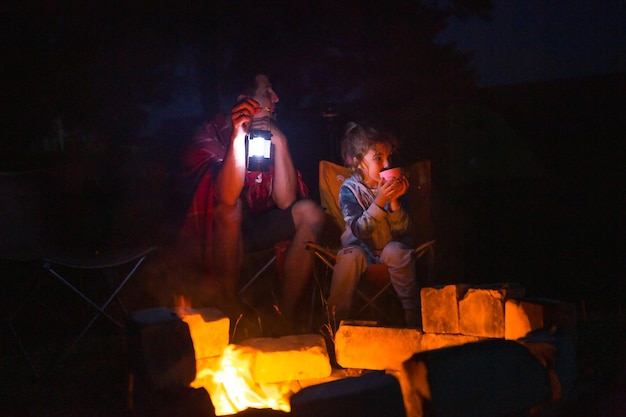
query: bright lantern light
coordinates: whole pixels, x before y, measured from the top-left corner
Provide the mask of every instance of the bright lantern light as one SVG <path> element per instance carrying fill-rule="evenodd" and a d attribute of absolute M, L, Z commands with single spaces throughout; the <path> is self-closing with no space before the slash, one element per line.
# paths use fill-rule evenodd
<path fill-rule="evenodd" d="M 270 158 L 271 142 L 270 140 L 264 138 L 264 137 L 259 136 L 257 137 L 251 137 L 249 140 L 249 156 L 268 158 Z"/>

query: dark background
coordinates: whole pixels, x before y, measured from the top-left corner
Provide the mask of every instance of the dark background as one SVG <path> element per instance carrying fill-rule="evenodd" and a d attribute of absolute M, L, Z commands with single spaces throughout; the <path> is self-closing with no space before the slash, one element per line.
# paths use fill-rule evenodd
<path fill-rule="evenodd" d="M 528 15 L 516 14 L 520 6 L 484 1 L 414 2 L 390 5 L 385 2 L 250 2 L 158 1 L 150 2 L 0 2 L 2 40 L 1 76 L 3 109 L 0 166 L 5 173 L 49 169 L 59 178 L 38 210 L 36 231 L 51 229 L 66 244 L 84 242 L 93 247 L 136 240 L 160 242 L 172 234 L 179 211 L 175 188 L 178 157 L 196 127 L 216 112 L 215 82 L 236 62 L 263 62 L 281 99 L 278 109 L 279 121 L 290 138 L 292 153 L 313 193 L 317 197 L 317 164 L 320 159 L 336 159 L 338 133 L 347 119 L 368 118 L 380 123 L 404 141 L 396 162 L 404 165 L 422 159 L 432 160 L 434 236 L 438 239 L 437 283 L 521 281 L 530 295 L 564 299 L 587 309 L 618 309 L 624 306 L 624 150 L 626 78 L 622 59 L 614 67 L 582 65 L 584 71 L 572 72 L 569 66 L 549 65 L 550 73 L 540 72 L 543 42 L 551 42 L 549 26 L 560 19 L 541 19 L 544 38 L 536 33 L 538 21 L 524 30 Z M 531 36 L 537 56 L 525 49 L 518 53 L 508 44 L 505 54 L 486 71 L 485 45 L 497 50 L 503 9 L 510 24 Z M 492 68 L 511 69 L 501 62 L 521 58 L 533 61 L 523 78 L 497 76 Z M 491 27 L 478 44 L 470 45 L 472 23 Z M 622 44 L 598 43 L 596 49 L 605 56 Z M 568 2 L 563 15 L 573 8 L 585 11 L 586 2 Z M 568 36 L 559 36 L 566 51 Z M 586 28 L 604 24 L 584 21 Z M 331 107 L 337 116 L 327 117 Z"/>
<path fill-rule="evenodd" d="M 317 194 L 317 168 L 319 159 L 336 159 L 336 140 L 345 121 L 361 117 L 378 121 L 404 142 L 396 163 L 406 164 L 426 158 L 432 160 L 432 198 L 437 275 L 434 284 L 521 282 L 529 295 L 573 302 L 578 312 L 577 345 L 578 380 L 572 403 L 544 415 L 587 416 L 623 415 L 625 270 L 624 217 L 626 102 L 625 6 L 623 0 L 390 1 L 118 1 L 0 1 L 0 267 L 3 319 L 19 311 L 12 324 L 37 363 L 46 368 L 93 312 L 43 271 L 40 259 L 48 245 L 87 251 L 137 244 L 160 245 L 158 254 L 149 258 L 126 287 L 122 299 L 131 310 L 173 304 L 173 282 L 183 281 L 186 274 L 164 271 L 162 257 L 182 212 L 176 193 L 178 159 L 196 127 L 217 110 L 216 81 L 234 62 L 263 62 L 279 96 L 278 118 L 314 198 Z M 36 381 L 8 326 L 2 326 L 0 402 L 6 415 L 128 415 L 128 367 L 124 335 L 100 318 L 56 373 Z M 92 291 L 101 282 L 88 276 L 77 281 Z M 42 283 L 35 295 L 27 293 L 33 281 Z M 337 117 L 327 118 L 331 106 Z"/>

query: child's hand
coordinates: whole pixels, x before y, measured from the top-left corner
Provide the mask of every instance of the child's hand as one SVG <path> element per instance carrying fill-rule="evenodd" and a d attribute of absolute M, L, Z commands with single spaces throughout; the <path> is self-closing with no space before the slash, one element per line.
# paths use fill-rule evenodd
<path fill-rule="evenodd" d="M 391 210 L 394 211 L 399 207 L 397 200 L 408 191 L 409 183 L 407 178 L 404 176 L 399 179 L 393 179 L 387 182 L 383 177 L 379 182 L 378 192 L 375 198 L 375 203 L 381 207 L 384 207 L 387 201 L 391 201 Z"/>

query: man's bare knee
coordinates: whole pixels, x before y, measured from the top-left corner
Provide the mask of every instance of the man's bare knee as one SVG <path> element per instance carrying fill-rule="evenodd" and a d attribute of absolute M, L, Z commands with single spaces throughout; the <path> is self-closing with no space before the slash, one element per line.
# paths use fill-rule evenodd
<path fill-rule="evenodd" d="M 292 213 L 296 229 L 300 229 L 302 227 L 307 227 L 314 231 L 318 232 L 323 229 L 325 221 L 325 217 L 323 209 L 318 204 L 312 200 L 300 200 L 292 207 Z"/>

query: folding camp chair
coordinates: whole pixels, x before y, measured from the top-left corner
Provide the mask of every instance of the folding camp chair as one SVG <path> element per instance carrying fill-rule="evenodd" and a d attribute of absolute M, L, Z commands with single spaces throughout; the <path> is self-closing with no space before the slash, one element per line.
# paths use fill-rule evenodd
<path fill-rule="evenodd" d="M 415 240 L 423 242 L 413 251 L 416 259 L 425 257 L 427 261 L 426 280 L 425 284 L 432 284 L 434 275 L 434 248 L 435 240 L 423 240 L 433 232 L 430 219 L 430 161 L 420 161 L 409 167 L 408 172 L 410 179 L 409 199 L 411 207 L 410 212 L 412 216 L 412 234 Z M 352 318 L 358 318 L 368 310 L 374 310 L 380 318 L 389 323 L 393 323 L 394 319 L 381 304 L 382 297 L 392 289 L 387 266 L 383 264 L 371 264 L 362 276 L 354 295 L 362 301 L 361 306 L 351 314 Z M 320 161 L 319 168 L 319 180 L 320 198 L 322 206 L 332 220 L 331 225 L 338 231 L 343 231 L 346 227 L 339 205 L 339 190 L 344 180 L 351 175 L 348 169 L 328 161 Z M 332 273 L 339 247 L 330 247 L 309 243 L 308 247 L 326 268 L 326 276 L 317 279 L 321 281 L 328 281 L 327 277 Z M 339 240 L 331 237 L 331 242 L 335 243 Z M 374 291 L 368 291 L 367 287 L 373 287 Z"/>
<path fill-rule="evenodd" d="M 126 310 L 119 296 L 121 290 L 135 274 L 140 265 L 145 261 L 146 257 L 157 249 L 155 246 L 145 247 L 129 248 L 97 252 L 57 251 L 48 251 L 43 257 L 43 268 L 50 273 L 46 276 L 53 277 L 62 283 L 87 304 L 95 310 L 94 314 L 53 364 L 47 372 L 51 373 L 58 369 L 74 347 L 83 337 L 101 315 L 121 329 L 125 324 L 106 310 L 115 299 L 126 314 Z M 40 376 L 32 358 L 21 342 L 20 338 L 12 322 L 23 305 L 30 300 L 24 299 L 20 306 L 9 319 L 9 326 L 36 377 Z M 105 287 L 108 295 L 102 295 L 99 291 L 95 291 L 93 287 Z M 79 280 L 85 281 L 96 279 L 104 282 L 92 282 L 87 285 L 78 284 Z M 99 274 L 86 274 L 90 271 L 94 271 Z M 71 300 L 66 303 L 61 303 L 69 305 Z"/>
<path fill-rule="evenodd" d="M 258 312 L 258 307 L 257 300 L 249 300 L 246 295 L 250 292 L 254 285 L 257 284 L 265 273 L 271 273 L 276 279 L 269 288 L 274 304 L 278 306 L 278 299 L 276 287 L 283 278 L 283 267 L 285 255 L 291 242 L 292 241 L 288 240 L 277 242 L 272 249 L 244 254 L 244 268 L 241 286 L 238 291 L 239 298 L 249 307 Z M 317 292 L 317 288 L 313 286 L 308 315 L 308 327 L 312 330 L 315 308 L 315 303 Z M 261 265 L 256 270 L 255 267 L 259 258 Z"/>
<path fill-rule="evenodd" d="M 124 324 L 107 313 L 106 309 L 113 300 L 117 300 L 126 313 L 125 308 L 118 295 L 122 289 L 134 275 L 136 271 L 150 253 L 157 251 L 155 246 L 126 249 L 122 249 L 91 253 L 86 256 L 79 256 L 75 253 L 58 252 L 48 254 L 43 260 L 44 269 L 50 272 L 50 274 L 64 284 L 84 301 L 97 311 L 79 334 L 60 357 L 52 369 L 53 372 L 68 355 L 73 347 L 85 334 L 100 316 L 105 317 L 118 327 L 122 328 Z M 108 279 L 111 292 L 103 303 L 99 304 L 93 297 L 72 284 L 71 280 L 61 272 L 61 267 L 72 270 L 98 270 Z M 120 272 L 125 265 L 130 268 L 122 279 Z"/>
<path fill-rule="evenodd" d="M 277 242 L 271 250 L 261 251 L 246 254 L 245 270 L 242 275 L 247 274 L 250 268 L 255 262 L 250 261 L 253 258 L 260 258 L 262 263 L 259 269 L 253 271 L 248 275 L 253 275 L 248 279 L 243 278 L 244 281 L 240 287 L 238 293 L 242 301 L 252 308 L 256 309 L 254 303 L 248 300 L 245 295 L 250 288 L 274 265 L 275 267 L 275 277 L 282 281 L 282 278 L 284 257 L 290 242 L 289 240 Z M 272 290 L 272 295 L 276 304 L 277 302 L 276 293 Z"/>

